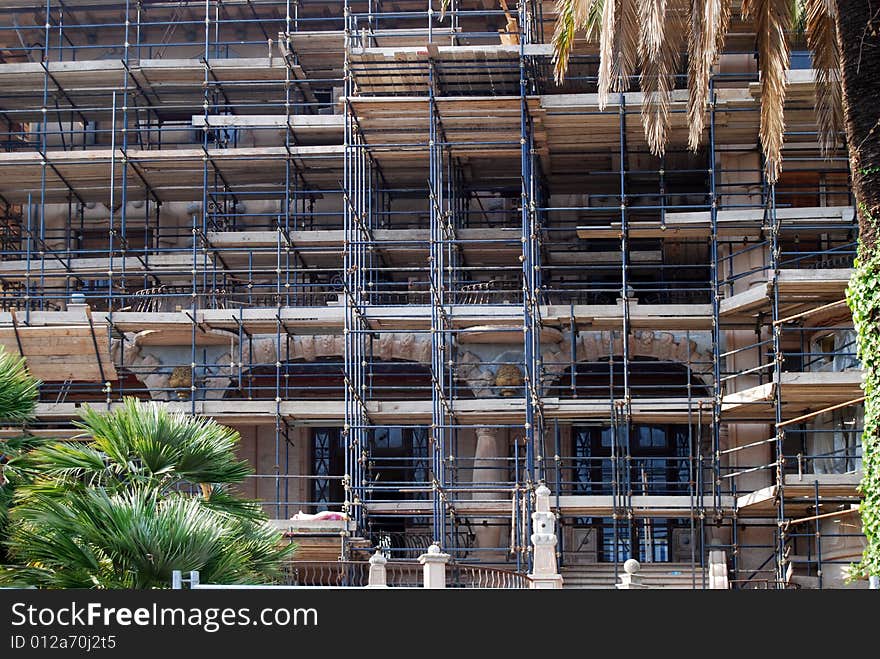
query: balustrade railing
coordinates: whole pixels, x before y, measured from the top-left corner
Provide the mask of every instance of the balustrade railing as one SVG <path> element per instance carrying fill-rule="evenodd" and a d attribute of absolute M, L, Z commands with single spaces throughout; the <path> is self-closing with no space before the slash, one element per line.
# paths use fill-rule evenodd
<path fill-rule="evenodd" d="M 296 586 L 351 587 L 366 587 L 369 583 L 370 563 L 363 561 L 293 561 L 286 564 L 280 585 Z M 451 564 L 447 568 L 447 588 L 499 589 L 529 589 L 529 578 L 523 574 L 491 567 Z M 423 567 L 419 563 L 390 561 L 385 564 L 388 586 L 399 588 L 420 588 L 423 584 Z"/>

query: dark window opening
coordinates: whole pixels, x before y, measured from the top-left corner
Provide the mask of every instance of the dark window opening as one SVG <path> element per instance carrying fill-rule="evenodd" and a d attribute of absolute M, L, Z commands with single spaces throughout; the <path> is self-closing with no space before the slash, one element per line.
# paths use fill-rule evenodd
<path fill-rule="evenodd" d="M 365 480 L 363 496 L 369 501 L 428 500 L 432 474 L 428 452 L 428 429 L 423 427 L 386 427 L 366 429 L 364 457 Z M 340 428 L 313 428 L 311 441 L 313 477 L 311 497 L 316 511 L 325 509 L 340 510 L 345 498 L 342 476 L 346 473 L 345 439 Z M 406 548 L 406 532 L 410 527 L 425 528 L 430 526 L 429 518 L 389 516 L 370 516 L 368 523 L 370 533 L 379 545 L 391 549 Z"/>
<path fill-rule="evenodd" d="M 700 376 L 693 373 L 684 364 L 658 361 L 648 358 L 632 358 L 629 363 L 628 382 L 630 395 L 634 398 L 696 397 L 710 397 L 711 392 Z M 555 381 L 545 385 L 545 395 L 549 397 L 569 398 L 623 398 L 625 389 L 623 363 L 615 357 L 613 362 L 605 359 L 594 362 L 580 362 L 575 365 L 573 378 L 571 366 Z"/>
<path fill-rule="evenodd" d="M 630 427 L 577 426 L 572 428 L 572 471 L 569 491 L 573 494 L 615 494 L 625 496 L 686 494 L 693 476 L 690 456 L 697 439 L 687 425 L 634 425 Z"/>
<path fill-rule="evenodd" d="M 340 399 L 344 397 L 345 385 L 345 370 L 342 357 L 327 357 L 308 362 L 294 361 L 283 363 L 280 369 L 267 365 L 254 366 L 233 379 L 225 398 L 260 399 L 274 399 L 276 395 L 285 400 L 308 399 Z M 431 399 L 431 380 L 430 369 L 427 365 L 408 361 L 373 361 L 366 364 L 365 371 L 365 388 L 362 395 L 365 400 Z M 455 382 L 453 397 L 472 397 L 472 393 L 467 385 Z"/>

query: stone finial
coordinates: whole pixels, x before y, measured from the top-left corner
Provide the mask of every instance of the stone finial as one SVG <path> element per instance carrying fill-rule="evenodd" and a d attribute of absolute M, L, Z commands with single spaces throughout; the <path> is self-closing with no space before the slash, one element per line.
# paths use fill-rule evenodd
<path fill-rule="evenodd" d="M 530 588 L 562 588 L 562 578 L 558 571 L 556 559 L 556 547 L 557 543 L 555 515 L 550 511 L 550 490 L 542 483 L 535 489 L 535 511 L 531 514 L 533 532 L 531 536 L 533 555 L 533 570 L 530 576 Z"/>
<path fill-rule="evenodd" d="M 626 573 L 631 575 L 636 574 L 640 571 L 641 566 L 638 560 L 631 558 L 624 562 L 623 568 Z"/>
<path fill-rule="evenodd" d="M 724 550 L 710 548 L 708 565 L 709 577 L 708 581 L 709 589 L 722 589 L 726 590 L 730 588 L 727 564 L 727 554 Z"/>
<path fill-rule="evenodd" d="M 441 563 L 443 564 L 448 563 L 451 558 L 450 554 L 443 553 L 438 543 L 435 542 L 427 548 L 426 553 L 419 556 L 419 560 L 422 564 L 435 563 Z"/>
<path fill-rule="evenodd" d="M 428 547 L 427 552 L 419 556 L 419 562 L 424 566 L 423 571 L 423 586 L 426 588 L 446 588 L 446 565 L 451 558 L 450 554 L 442 553 L 438 543 L 434 543 Z"/>
<path fill-rule="evenodd" d="M 642 583 L 642 578 L 639 572 L 641 567 L 639 562 L 632 558 L 625 561 L 623 566 L 624 570 L 624 574 L 620 575 L 620 583 L 615 584 L 617 589 L 645 589 L 649 587 Z"/>
<path fill-rule="evenodd" d="M 387 574 L 386 570 L 387 558 L 378 550 L 370 557 L 369 561 L 368 588 L 387 588 Z"/>
<path fill-rule="evenodd" d="M 536 498 L 535 501 L 535 510 L 538 512 L 550 512 L 550 499 L 551 491 L 546 486 L 542 484 L 535 491 Z"/>

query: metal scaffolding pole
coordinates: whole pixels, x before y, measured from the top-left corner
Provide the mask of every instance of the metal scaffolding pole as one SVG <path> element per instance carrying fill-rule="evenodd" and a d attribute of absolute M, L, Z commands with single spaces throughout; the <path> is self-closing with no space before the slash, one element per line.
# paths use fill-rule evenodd
<path fill-rule="evenodd" d="M 520 46 L 519 63 L 521 170 L 522 185 L 521 196 L 522 285 L 525 404 L 525 459 L 524 482 L 521 503 L 525 510 L 520 518 L 528 521 L 521 537 L 527 538 L 531 532 L 531 517 L 533 493 L 535 486 L 536 455 L 542 455 L 544 423 L 542 411 L 541 323 L 540 314 L 541 291 L 540 237 L 537 210 L 538 205 L 535 166 L 535 150 L 528 105 L 529 81 L 525 51 L 526 36 L 521 27 L 527 24 L 527 8 L 524 2 L 519 2 Z M 532 567 L 533 557 L 529 551 L 524 562 L 529 571 Z M 520 553 L 528 551 L 529 543 L 525 542 L 518 555 L 518 566 Z"/>

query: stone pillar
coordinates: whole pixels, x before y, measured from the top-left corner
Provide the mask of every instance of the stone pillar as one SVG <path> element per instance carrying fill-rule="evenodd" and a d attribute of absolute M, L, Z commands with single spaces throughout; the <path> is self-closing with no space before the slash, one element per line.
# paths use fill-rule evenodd
<path fill-rule="evenodd" d="M 419 562 L 424 566 L 423 577 L 423 587 L 431 589 L 442 589 L 446 587 L 446 565 L 450 559 L 450 555 L 441 552 L 439 545 L 435 543 L 428 548 L 427 553 L 423 554 L 419 557 Z"/>
<path fill-rule="evenodd" d="M 375 554 L 370 557 L 369 562 L 369 566 L 368 588 L 387 588 L 387 573 L 386 569 L 387 559 L 377 550 Z"/>
<path fill-rule="evenodd" d="M 620 575 L 620 583 L 616 584 L 616 589 L 647 589 L 648 586 L 642 583 L 642 578 L 639 574 L 640 568 L 640 563 L 634 559 L 628 559 L 624 564 L 624 574 Z"/>
<path fill-rule="evenodd" d="M 499 429 L 486 427 L 478 427 L 475 432 L 476 438 L 472 480 L 477 488 L 483 485 L 488 486 L 492 483 L 500 483 L 507 480 L 506 463 L 503 458 L 506 458 L 505 443 L 499 440 Z M 475 523 L 476 546 L 481 549 L 500 548 L 504 537 L 504 529 L 500 519 L 482 518 L 476 518 Z M 502 493 L 497 492 L 477 492 L 473 493 L 473 499 L 486 501 L 502 499 Z M 480 558 L 484 558 L 487 552 L 480 552 Z"/>
<path fill-rule="evenodd" d="M 531 536 L 531 541 L 533 545 L 533 573 L 529 575 L 531 580 L 530 588 L 537 589 L 562 589 L 563 577 L 558 573 L 556 555 L 557 536 L 555 531 L 556 523 L 555 515 L 550 511 L 550 490 L 544 485 L 540 485 L 536 491 L 535 512 L 531 514 L 533 532 Z"/>

